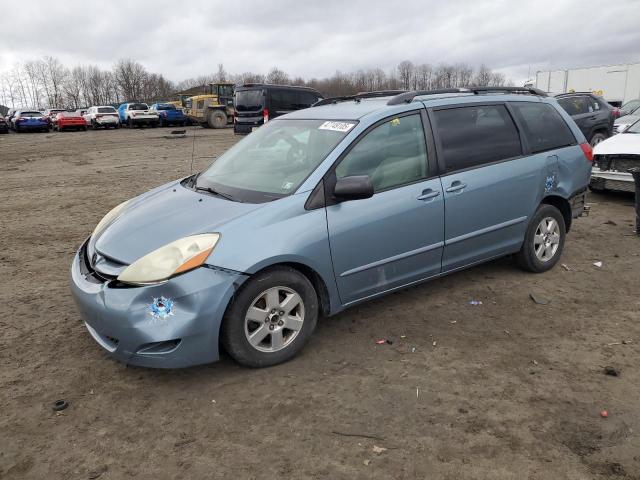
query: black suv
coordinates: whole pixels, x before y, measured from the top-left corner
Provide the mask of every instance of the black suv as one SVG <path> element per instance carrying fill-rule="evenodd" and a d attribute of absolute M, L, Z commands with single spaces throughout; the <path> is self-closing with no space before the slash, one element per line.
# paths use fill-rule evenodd
<path fill-rule="evenodd" d="M 249 134 L 253 128 L 260 126 L 269 120 L 293 111 L 307 108 L 323 98 L 322 94 L 313 88 L 284 85 L 264 84 L 246 84 L 236 88 L 234 99 L 235 112 L 234 125 L 234 133 L 241 134 Z"/>
<path fill-rule="evenodd" d="M 614 113 L 614 109 L 602 98 L 591 93 L 577 93 L 560 94 L 555 97 L 561 106 L 573 119 L 588 140 L 593 147 L 613 134 L 613 127 L 615 118 Z"/>

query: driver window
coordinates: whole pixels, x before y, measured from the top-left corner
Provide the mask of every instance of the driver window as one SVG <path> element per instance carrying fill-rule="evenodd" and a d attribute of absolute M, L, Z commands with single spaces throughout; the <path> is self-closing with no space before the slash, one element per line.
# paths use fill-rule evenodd
<path fill-rule="evenodd" d="M 367 175 L 371 178 L 375 192 L 386 190 L 421 180 L 427 177 L 427 162 L 426 145 L 421 118 L 419 114 L 414 114 L 408 116 L 396 117 L 374 128 L 351 149 L 336 168 L 336 174 L 337 178 L 356 175 Z"/>

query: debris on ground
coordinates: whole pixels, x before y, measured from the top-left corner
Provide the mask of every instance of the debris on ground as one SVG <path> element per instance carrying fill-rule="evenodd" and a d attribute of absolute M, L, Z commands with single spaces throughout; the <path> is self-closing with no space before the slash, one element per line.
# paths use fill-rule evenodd
<path fill-rule="evenodd" d="M 607 346 L 624 345 L 626 345 L 632 343 L 632 340 L 621 340 L 623 341 L 619 342 L 608 343 Z"/>
<path fill-rule="evenodd" d="M 565 264 L 561 264 L 561 266 L 565 271 L 569 271 L 571 270 L 569 266 Z"/>
<path fill-rule="evenodd" d="M 57 412 L 61 411 L 65 409 L 69 406 L 69 402 L 63 399 L 59 399 L 61 400 L 57 400 L 51 405 L 52 410 Z"/>
<path fill-rule="evenodd" d="M 369 459 L 365 459 L 363 462 L 364 465 L 367 466 L 370 464 L 370 460 Z"/>
<path fill-rule="evenodd" d="M 605 221 L 603 224 L 607 225 L 611 225 L 615 226 L 618 224 L 614 221 L 609 219 L 610 220 Z"/>
<path fill-rule="evenodd" d="M 603 410 L 600 412 L 600 416 L 603 418 L 608 418 L 608 412 L 607 410 Z"/>
<path fill-rule="evenodd" d="M 387 344 L 392 345 L 393 343 L 394 342 L 388 339 L 380 339 L 375 342 L 375 343 L 379 345 Z"/>
<path fill-rule="evenodd" d="M 92 480 L 99 478 L 103 473 L 107 472 L 108 468 L 106 465 L 105 465 L 89 472 L 88 474 L 88 478 Z"/>
<path fill-rule="evenodd" d="M 382 447 L 381 447 L 374 445 L 372 450 L 375 454 L 380 455 L 389 449 Z"/>
<path fill-rule="evenodd" d="M 477 306 L 479 305 L 483 305 L 483 302 L 479 300 L 472 300 L 468 302 L 471 305 Z"/>
<path fill-rule="evenodd" d="M 542 305 L 547 305 L 551 302 L 549 300 L 533 293 L 528 294 L 532 300 L 537 304 Z"/>
<path fill-rule="evenodd" d="M 604 374 L 610 376 L 619 377 L 620 375 L 620 370 L 614 367 L 610 366 L 605 366 L 604 369 Z"/>
<path fill-rule="evenodd" d="M 593 263 L 594 266 L 600 268 L 603 266 L 603 262 L 601 261 L 597 261 Z"/>

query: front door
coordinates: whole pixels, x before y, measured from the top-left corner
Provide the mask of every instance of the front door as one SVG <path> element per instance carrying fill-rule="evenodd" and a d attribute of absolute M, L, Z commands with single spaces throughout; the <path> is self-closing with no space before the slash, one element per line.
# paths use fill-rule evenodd
<path fill-rule="evenodd" d="M 370 129 L 340 161 L 332 174 L 334 179 L 355 175 L 369 175 L 374 186 L 374 196 L 368 199 L 347 201 L 326 207 L 329 238 L 335 277 L 343 304 L 349 304 L 374 295 L 436 275 L 440 272 L 444 232 L 443 228 L 444 210 L 442 188 L 438 177 L 429 177 L 427 150 L 422 119 L 419 112 L 383 120 Z"/>

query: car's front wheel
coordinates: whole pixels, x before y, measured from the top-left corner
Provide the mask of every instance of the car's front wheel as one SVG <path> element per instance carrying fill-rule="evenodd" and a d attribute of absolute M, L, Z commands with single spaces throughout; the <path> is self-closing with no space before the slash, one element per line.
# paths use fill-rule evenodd
<path fill-rule="evenodd" d="M 527 229 L 524 241 L 520 251 L 517 255 L 517 262 L 524 269 L 535 273 L 539 273 L 547 271 L 554 267 L 559 260 L 563 250 L 566 234 L 566 228 L 563 215 L 554 205 L 541 204 L 532 218 Z"/>
<path fill-rule="evenodd" d="M 221 342 L 227 352 L 240 364 L 250 367 L 264 367 L 273 365 L 289 360 L 300 351 L 314 330 L 317 322 L 318 312 L 318 300 L 316 292 L 310 281 L 297 270 L 287 267 L 277 267 L 260 272 L 247 281 L 235 298 L 228 310 L 223 321 L 221 333 Z"/>

